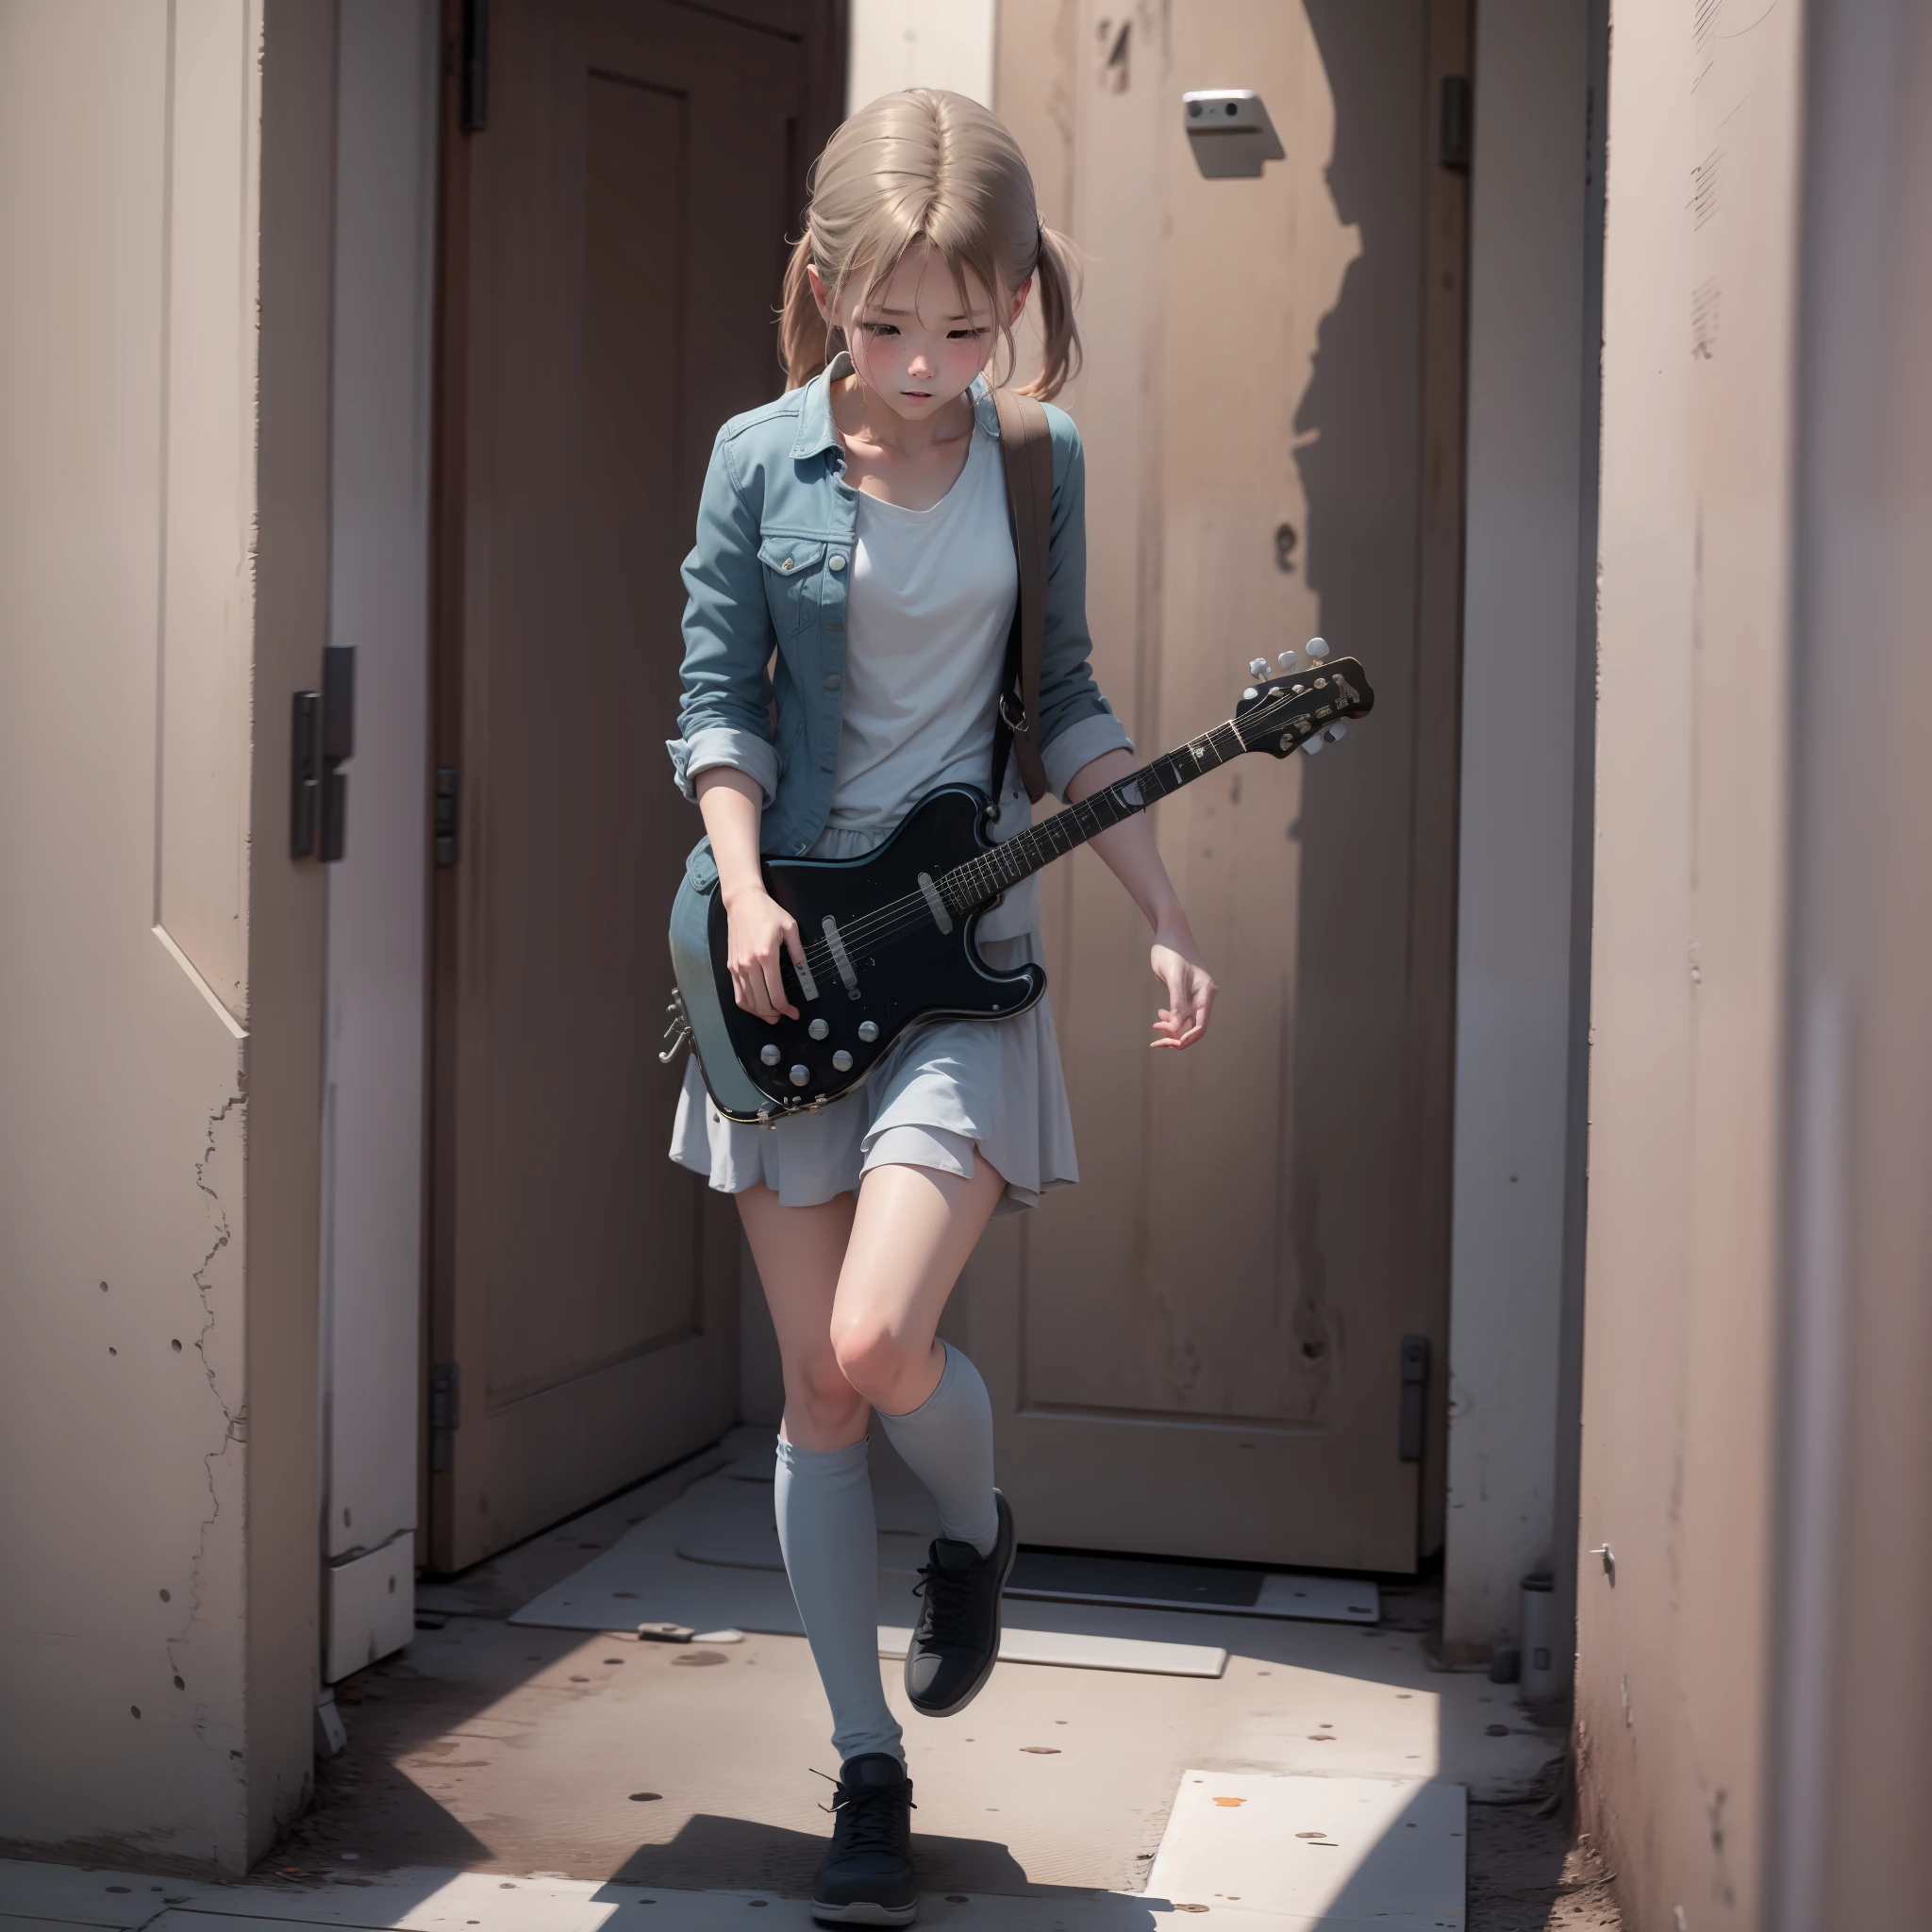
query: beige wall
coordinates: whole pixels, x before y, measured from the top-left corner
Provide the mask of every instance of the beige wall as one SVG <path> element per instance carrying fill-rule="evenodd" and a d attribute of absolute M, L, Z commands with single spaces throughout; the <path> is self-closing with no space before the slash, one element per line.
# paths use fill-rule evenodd
<path fill-rule="evenodd" d="M 285 859 L 287 693 L 319 644 L 320 601 L 305 579 L 298 525 L 326 458 L 313 424 L 279 406 L 309 376 L 299 349 L 319 256 L 297 185 L 313 170 L 312 97 L 327 93 L 329 10 L 234 0 L 7 0 L 0 8 L 0 625 L 8 683 L 0 731 L 0 1280 L 10 1320 L 0 1386 L 0 1839 L 68 1854 L 241 1868 L 306 1793 L 314 1661 L 314 1183 L 319 880 Z M 272 216 L 280 238 L 271 261 L 256 240 Z"/>
<path fill-rule="evenodd" d="M 1802 12 L 1791 8 L 1691 15 L 1646 2 L 1612 8 L 1605 265 L 1598 741 L 1581 1545 L 1613 1553 L 1581 1559 L 1576 1734 L 1586 1821 L 1607 1844 L 1634 1932 L 1759 1924 L 1764 1819 L 1785 978 L 1790 544 Z"/>

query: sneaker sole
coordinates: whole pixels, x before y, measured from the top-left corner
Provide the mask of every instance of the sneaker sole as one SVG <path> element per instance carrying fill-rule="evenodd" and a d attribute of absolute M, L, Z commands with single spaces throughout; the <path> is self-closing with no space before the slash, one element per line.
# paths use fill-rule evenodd
<path fill-rule="evenodd" d="M 875 1925 L 904 1925 L 913 1922 L 918 1912 L 917 1900 L 902 1907 L 861 1901 L 841 1906 L 813 1902 L 811 1910 L 814 1921 L 820 1924 Z"/>
<path fill-rule="evenodd" d="M 923 1715 L 941 1718 L 955 1715 L 970 1705 L 990 1679 L 997 1661 L 1003 1627 L 1003 1593 L 1017 1557 L 1017 1536 L 1012 1513 L 1002 1493 L 995 1490 L 1005 1541 L 1005 1559 L 1000 1573 L 999 1589 L 995 1595 L 992 1641 L 985 1666 L 961 1695 L 944 1707 L 923 1701 L 907 1684 L 906 1693 L 913 1707 Z M 908 1643 L 907 1667 L 909 1671 L 913 1651 Z"/>

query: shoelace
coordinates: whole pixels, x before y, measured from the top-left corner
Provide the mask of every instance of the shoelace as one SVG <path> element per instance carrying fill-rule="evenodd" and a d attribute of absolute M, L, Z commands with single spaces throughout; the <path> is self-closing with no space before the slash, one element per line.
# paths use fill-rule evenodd
<path fill-rule="evenodd" d="M 914 1593 L 924 1597 L 924 1607 L 917 1635 L 919 1639 L 941 1644 L 966 1644 L 974 1640 L 971 1616 L 972 1595 L 964 1575 L 929 1562 L 918 1571 L 921 1581 L 914 1588 Z"/>
<path fill-rule="evenodd" d="M 834 1843 L 840 1852 L 892 1852 L 898 1849 L 896 1808 L 902 1792 L 909 1808 L 917 1808 L 910 1799 L 908 1785 L 849 1787 L 823 1773 L 816 1773 L 836 1785 L 831 1805 L 820 1807 L 835 1817 Z"/>

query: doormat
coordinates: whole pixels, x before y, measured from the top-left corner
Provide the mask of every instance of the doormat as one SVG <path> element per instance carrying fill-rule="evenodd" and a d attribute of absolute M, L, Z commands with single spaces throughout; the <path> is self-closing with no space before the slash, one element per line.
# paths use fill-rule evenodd
<path fill-rule="evenodd" d="M 1374 1624 L 1380 1616 L 1378 1587 L 1366 1580 L 1200 1564 L 1180 1560 L 1026 1550 L 1022 1548 L 1006 1592 L 1008 1597 L 1256 1617 Z M 758 1506 L 716 1507 L 694 1520 L 677 1543 L 677 1553 L 686 1562 L 782 1574 L 782 1558 L 772 1516 L 768 1482 Z M 924 1562 L 937 1527 L 923 1488 L 915 1497 L 883 1469 L 874 1488 L 881 1571 L 885 1575 L 911 1577 Z M 758 1475 L 735 1466 L 727 1474 L 757 1496 Z"/>
<path fill-rule="evenodd" d="M 1174 1560 L 1022 1550 L 1005 1592 L 1010 1596 L 1216 1612 L 1222 1614 L 1365 1624 L 1379 1622 L 1379 1591 L 1374 1584 L 1357 1579 L 1212 1566 Z"/>
<path fill-rule="evenodd" d="M 743 1631 L 802 1636 L 803 1626 L 777 1556 L 770 1484 L 734 1476 L 729 1471 L 707 1477 L 508 1619 L 513 1624 L 608 1632 L 633 1632 L 644 1624 L 674 1624 L 701 1634 Z M 1224 1645 L 1191 1641 L 1196 1632 L 1165 1611 L 1141 1607 L 1055 1601 L 1033 1606 L 1005 1629 L 1000 1655 L 1003 1661 L 1194 1677 L 1220 1677 L 1229 1655 Z M 903 1656 L 918 1609 L 907 1556 L 924 1547 L 909 1529 L 892 1529 L 895 1544 L 884 1556 L 877 1596 L 880 1655 Z M 881 1511 L 886 1523 L 896 1523 L 896 1512 Z M 732 1552 L 757 1560 L 733 1561 Z"/>

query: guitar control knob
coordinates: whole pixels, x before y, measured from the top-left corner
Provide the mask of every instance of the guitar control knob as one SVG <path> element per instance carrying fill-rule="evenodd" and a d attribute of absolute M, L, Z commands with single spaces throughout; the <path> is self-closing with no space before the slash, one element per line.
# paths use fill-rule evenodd
<path fill-rule="evenodd" d="M 1248 666 L 1251 676 L 1257 678 L 1265 677 L 1270 670 L 1267 661 L 1264 658 L 1255 658 Z"/>
<path fill-rule="evenodd" d="M 803 1088 L 808 1084 L 810 1077 L 809 1070 L 802 1064 L 794 1064 L 790 1068 L 789 1076 L 793 1087 Z"/>
<path fill-rule="evenodd" d="M 775 1044 L 768 1043 L 760 1049 L 760 1058 L 766 1066 L 774 1066 L 778 1064 L 781 1058 L 780 1050 Z"/>
<path fill-rule="evenodd" d="M 1324 741 L 1321 736 L 1317 735 L 1306 739 L 1299 747 L 1303 753 L 1312 758 L 1322 750 Z M 794 1069 L 794 1077 L 798 1070 Z"/>
<path fill-rule="evenodd" d="M 1328 655 L 1329 647 L 1325 640 L 1318 637 L 1309 640 L 1306 647 L 1308 657 L 1318 660 L 1324 658 Z"/>
<path fill-rule="evenodd" d="M 860 1023 L 858 1028 L 858 1037 L 863 1042 L 871 1043 L 878 1040 L 879 1028 L 875 1023 L 867 1020 Z"/>
<path fill-rule="evenodd" d="M 815 1018 L 809 1023 L 808 1031 L 809 1037 L 815 1041 L 823 1041 L 827 1037 L 829 1030 L 828 1023 L 823 1018 Z"/>
<path fill-rule="evenodd" d="M 1298 661 L 1298 655 L 1292 648 L 1280 653 L 1277 661 L 1281 670 L 1286 671 L 1293 669 Z"/>
<path fill-rule="evenodd" d="M 1324 735 L 1329 741 L 1340 741 L 1346 734 L 1347 725 L 1345 720 L 1338 720 L 1327 726 Z"/>
<path fill-rule="evenodd" d="M 835 1071 L 842 1074 L 850 1072 L 854 1063 L 852 1054 L 841 1048 L 832 1055 L 832 1063 Z"/>

